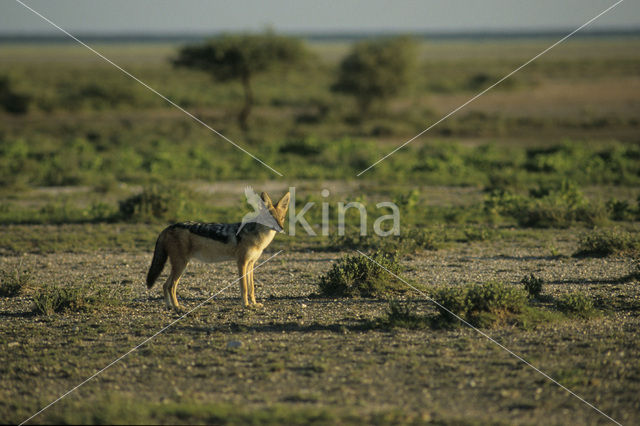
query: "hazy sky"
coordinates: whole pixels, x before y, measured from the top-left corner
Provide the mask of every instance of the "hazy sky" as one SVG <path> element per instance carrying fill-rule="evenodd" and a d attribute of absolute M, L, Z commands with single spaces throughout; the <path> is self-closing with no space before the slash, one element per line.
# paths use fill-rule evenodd
<path fill-rule="evenodd" d="M 617 1 L 615 0 L 493 0 L 387 1 L 379 0 L 357 1 L 341 0 L 337 1 L 285 0 L 270 1 L 248 0 L 235 1 L 199 0 L 165 1 L 137 0 L 21 0 L 72 33 L 148 33 L 211 32 L 246 30 L 260 30 L 268 26 L 283 32 L 346 31 L 443 31 L 569 29 L 577 27 Z M 0 0 L 0 33 L 44 33 L 57 31 L 14 0 Z M 598 20 L 589 28 L 640 28 L 640 0 L 626 0 Z"/>

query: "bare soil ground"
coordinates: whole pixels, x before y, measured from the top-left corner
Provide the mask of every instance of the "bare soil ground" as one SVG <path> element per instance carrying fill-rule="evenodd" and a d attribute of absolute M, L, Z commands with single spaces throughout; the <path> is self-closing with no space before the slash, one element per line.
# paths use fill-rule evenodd
<path fill-rule="evenodd" d="M 151 252 L 105 252 L 8 255 L 0 258 L 0 266 L 7 269 L 20 263 L 34 272 L 30 287 L 22 296 L 0 299 L 0 423 L 21 422 L 135 347 L 139 347 L 30 421 L 34 423 L 71 422 L 121 422 L 206 423 L 280 421 L 284 423 L 433 422 L 444 424 L 607 424 L 611 420 L 465 325 L 451 330 L 377 329 L 363 326 L 386 313 L 387 300 L 361 299 L 327 299 L 316 296 L 318 275 L 328 270 L 331 263 L 345 252 L 285 251 L 257 269 L 258 294 L 265 308 L 249 310 L 240 307 L 237 283 L 208 301 L 209 297 L 235 281 L 235 267 L 232 263 L 213 265 L 191 263 L 177 292 L 189 314 L 185 316 L 164 309 L 159 283 L 149 292 L 143 283 Z M 403 277 L 426 288 L 496 280 L 515 285 L 531 271 L 547 281 L 544 292 L 555 295 L 579 290 L 607 302 L 603 315 L 591 320 L 567 320 L 524 329 L 508 326 L 485 330 L 487 334 L 619 422 L 632 425 L 640 422 L 640 349 L 638 335 L 640 304 L 637 281 L 622 283 L 618 280 L 634 268 L 633 258 L 578 259 L 566 256 L 575 249 L 577 238 L 573 230 L 542 231 L 539 236 L 459 244 L 434 252 L 418 252 L 403 259 Z M 112 301 L 93 312 L 74 312 L 44 316 L 32 314 L 32 293 L 45 284 L 85 286 L 110 292 Z M 411 290 L 404 296 L 418 312 L 434 312 L 433 303 Z M 553 245 L 559 256 L 549 255 L 549 244 Z"/>

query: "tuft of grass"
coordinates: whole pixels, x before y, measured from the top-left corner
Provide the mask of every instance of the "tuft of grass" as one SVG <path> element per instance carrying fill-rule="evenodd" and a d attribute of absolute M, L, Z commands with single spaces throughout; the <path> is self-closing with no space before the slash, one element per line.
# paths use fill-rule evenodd
<path fill-rule="evenodd" d="M 524 277 L 521 281 L 530 297 L 535 299 L 539 297 L 543 289 L 544 281 L 542 278 L 538 277 L 532 273 L 529 275 Z"/>
<path fill-rule="evenodd" d="M 107 292 L 103 290 L 86 290 L 74 287 L 62 287 L 54 285 L 46 285 L 39 290 L 33 298 L 33 313 L 43 315 L 51 315 L 55 313 L 72 312 L 88 312 L 96 309 L 101 306 L 112 305 L 117 301 Z"/>
<path fill-rule="evenodd" d="M 55 286 L 45 286 L 35 295 L 33 300 L 34 302 L 33 312 L 37 314 L 47 315 L 68 310 L 77 310 L 78 307 L 82 302 L 78 289 L 70 288 L 62 288 Z"/>
<path fill-rule="evenodd" d="M 613 255 L 636 254 L 640 249 L 640 239 L 637 235 L 617 229 L 611 230 L 596 230 L 585 234 L 580 238 L 578 249 L 573 257 L 604 257 Z"/>
<path fill-rule="evenodd" d="M 21 263 L 11 270 L 0 270 L 0 297 L 13 297 L 17 296 L 30 284 L 31 278 L 31 271 L 27 269 L 23 269 Z"/>
<path fill-rule="evenodd" d="M 405 287 L 387 271 L 397 274 L 400 269 L 397 252 L 389 252 L 377 251 L 370 256 L 373 261 L 361 255 L 348 255 L 338 260 L 329 271 L 321 276 L 319 282 L 320 295 L 333 297 L 379 297 L 406 291 Z"/>
<path fill-rule="evenodd" d="M 434 324 L 431 317 L 416 314 L 409 306 L 401 304 L 398 300 L 392 300 L 389 304 L 385 317 L 377 319 L 374 326 L 385 328 L 395 328 L 418 329 L 430 328 Z"/>
<path fill-rule="evenodd" d="M 438 309 L 441 319 L 446 323 L 455 321 L 456 315 L 475 326 L 483 327 L 506 322 L 513 322 L 527 305 L 527 294 L 521 289 L 508 286 L 500 282 L 489 282 L 485 284 L 471 284 L 463 287 L 445 288 L 438 291 L 433 299 L 439 304 Z"/>
<path fill-rule="evenodd" d="M 589 318 L 596 315 L 597 311 L 594 306 L 593 300 L 587 296 L 579 293 L 564 295 L 557 299 L 555 303 L 557 309 L 566 314 L 585 318 Z"/>

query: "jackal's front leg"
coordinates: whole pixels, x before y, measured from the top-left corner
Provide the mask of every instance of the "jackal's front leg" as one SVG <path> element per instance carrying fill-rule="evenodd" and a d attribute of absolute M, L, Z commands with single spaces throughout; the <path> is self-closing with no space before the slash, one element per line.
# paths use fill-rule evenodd
<path fill-rule="evenodd" d="M 248 266 L 248 283 L 249 297 L 251 301 L 252 304 L 257 307 L 262 307 L 263 305 L 262 303 L 258 303 L 256 300 L 255 296 L 254 275 L 254 270 L 255 260 L 251 262 L 250 262 Z"/>
<path fill-rule="evenodd" d="M 248 272 L 248 263 L 243 260 L 238 262 L 238 267 L 240 279 L 239 278 L 242 301 L 244 307 L 249 307 L 247 287 L 248 277 L 247 270 Z"/>

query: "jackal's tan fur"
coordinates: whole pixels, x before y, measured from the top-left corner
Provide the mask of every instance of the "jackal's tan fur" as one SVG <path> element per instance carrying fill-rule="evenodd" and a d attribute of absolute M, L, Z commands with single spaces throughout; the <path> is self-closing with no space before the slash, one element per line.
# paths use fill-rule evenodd
<path fill-rule="evenodd" d="M 217 262 L 235 259 L 238 269 L 242 301 L 245 308 L 251 305 L 262 306 L 255 300 L 254 280 L 253 273 L 254 265 L 264 250 L 271 242 L 276 234 L 275 230 L 258 223 L 237 224 L 201 224 L 190 222 L 184 222 L 167 227 L 160 234 L 157 240 L 152 262 L 147 277 L 147 286 L 151 288 L 161 272 L 168 258 L 171 265 L 171 272 L 163 286 L 163 294 L 168 308 L 180 309 L 176 294 L 178 283 L 189 261 L 194 258 L 204 262 Z M 289 205 L 290 193 L 285 194 L 275 205 L 264 191 L 261 197 L 269 211 L 279 226 L 283 229 L 285 216 Z"/>

